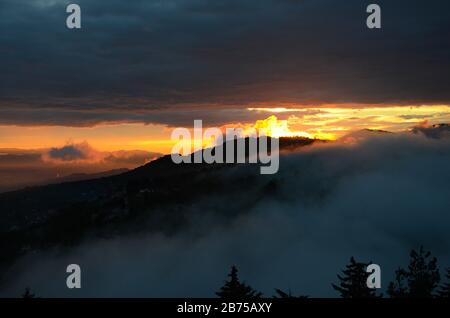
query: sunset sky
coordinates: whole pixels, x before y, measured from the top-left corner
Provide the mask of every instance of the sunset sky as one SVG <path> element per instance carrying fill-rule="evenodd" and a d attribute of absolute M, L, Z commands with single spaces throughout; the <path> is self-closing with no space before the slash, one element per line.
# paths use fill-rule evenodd
<path fill-rule="evenodd" d="M 252 304 L 290 303 L 281 298 L 293 299 L 334 297 L 353 298 L 439 298 L 450 294 L 450 0 L 0 0 L 0 297 L 84 299 L 93 297 L 126 299 L 156 297 L 155 304 L 188 308 L 209 315 L 219 302 L 242 298 Z M 81 8 L 81 28 L 70 28 L 70 7 Z M 370 28 L 370 7 L 381 8 L 381 28 Z M 231 301 L 228 311 L 246 311 Z M 196 299 L 218 298 L 199 305 Z M 201 120 L 203 135 L 195 129 Z M 168 303 L 164 297 L 177 297 Z"/>
<path fill-rule="evenodd" d="M 272 119 L 264 124 L 272 125 L 278 135 L 299 135 L 314 138 L 335 139 L 351 131 L 365 128 L 401 131 L 414 126 L 450 122 L 450 70 L 448 38 L 450 7 L 448 1 L 435 1 L 432 5 L 422 1 L 376 1 L 383 9 L 382 30 L 369 30 L 365 25 L 367 1 L 296 0 L 246 0 L 212 1 L 193 0 L 137 1 L 129 2 L 114 0 L 109 1 L 83 0 L 76 1 L 82 8 L 82 30 L 70 30 L 65 27 L 67 0 L 3 0 L 0 5 L 0 148 L 41 149 L 85 142 L 99 151 L 135 150 L 168 153 L 174 142 L 169 139 L 174 127 L 192 127 L 194 119 L 202 119 L 205 126 L 253 127 L 258 120 Z"/>
<path fill-rule="evenodd" d="M 402 131 L 415 126 L 450 122 L 450 107 L 445 105 L 429 105 L 427 106 L 404 106 L 355 108 L 351 107 L 345 108 L 338 107 L 330 108 L 250 108 L 246 110 L 249 118 L 253 118 L 262 124 L 258 125 L 251 121 L 232 121 L 225 123 L 220 127 L 233 127 L 245 129 L 251 127 L 272 129 L 272 136 L 300 136 L 323 139 L 336 139 L 352 131 L 366 128 L 393 131 Z M 170 137 L 173 127 L 161 124 L 125 123 L 104 123 L 87 127 L 53 126 L 0 126 L 0 142 L 1 148 L 9 148 L 30 149 L 45 148 L 86 141 L 95 148 L 102 151 L 127 150 L 145 150 L 163 153 L 169 153 L 176 141 L 172 141 Z"/>

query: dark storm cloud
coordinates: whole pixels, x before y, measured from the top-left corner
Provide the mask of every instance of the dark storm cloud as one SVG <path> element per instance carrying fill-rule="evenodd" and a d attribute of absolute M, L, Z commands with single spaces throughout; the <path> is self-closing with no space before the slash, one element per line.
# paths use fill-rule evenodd
<path fill-rule="evenodd" d="M 204 0 L 118 1 L 79 0 L 82 10 L 82 30 L 68 30 L 65 26 L 67 0 L 3 0 L 0 9 L 0 61 L 1 73 L 0 96 L 0 122 L 7 124 L 12 122 L 67 123 L 73 115 L 74 125 L 89 125 L 104 121 L 139 121 L 162 122 L 171 121 L 167 117 L 143 119 L 139 114 L 141 110 L 188 109 L 202 105 L 203 115 L 220 108 L 241 107 L 262 102 L 329 103 L 349 102 L 364 103 L 450 103 L 449 53 L 450 4 L 445 0 L 423 1 L 375 1 L 382 6 L 383 30 L 368 30 L 365 26 L 365 6 L 374 1 L 290 0 L 248 0 L 210 1 Z M 50 105 L 55 109 L 51 114 L 40 113 Z"/>
<path fill-rule="evenodd" d="M 73 103 L 69 104 L 64 103 L 60 106 L 54 104 L 43 106 L 39 109 L 37 105 L 33 107 L 20 105 L 13 107 L 10 105 L 5 105 L 3 109 L 0 108 L 0 124 L 13 124 L 29 126 L 46 124 L 79 127 L 92 126 L 104 123 L 130 123 L 163 124 L 172 127 L 188 127 L 192 126 L 195 119 L 201 119 L 205 125 L 214 126 L 220 126 L 225 123 L 234 122 L 248 123 L 260 119 L 267 117 L 267 113 L 260 110 L 250 110 L 243 108 L 221 108 L 217 105 L 209 108 L 192 109 L 185 107 L 178 110 L 173 108 L 167 109 L 147 109 L 136 104 L 131 105 L 123 103 L 120 108 L 108 108 L 107 101 L 97 102 L 90 110 L 85 107 L 73 107 Z M 322 111 L 311 109 L 304 110 L 296 109 L 291 111 L 286 111 L 277 115 L 278 119 L 287 119 L 291 114 L 300 117 L 307 115 L 314 115 Z M 86 106 L 86 101 L 82 101 L 83 105 Z"/>

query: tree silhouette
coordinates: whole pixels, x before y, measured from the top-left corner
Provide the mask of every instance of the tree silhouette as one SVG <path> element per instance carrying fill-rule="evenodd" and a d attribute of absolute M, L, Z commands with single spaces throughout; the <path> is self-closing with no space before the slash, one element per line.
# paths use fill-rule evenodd
<path fill-rule="evenodd" d="M 232 266 L 230 274 L 228 275 L 230 279 L 226 281 L 224 286 L 220 288 L 220 289 L 216 294 L 218 297 L 226 299 L 245 299 L 260 298 L 262 295 L 262 293 L 256 291 L 251 287 L 245 284 L 240 282 L 238 276 L 238 271 L 236 267 Z"/>
<path fill-rule="evenodd" d="M 442 285 L 438 291 L 438 296 L 444 298 L 450 298 L 450 268 L 447 268 L 446 273 L 447 282 Z"/>
<path fill-rule="evenodd" d="M 366 271 L 366 269 L 369 264 L 357 262 L 355 261 L 354 257 L 351 257 L 350 262 L 343 271 L 342 270 L 343 275 L 336 275 L 340 281 L 338 285 L 332 284 L 332 286 L 335 290 L 339 292 L 342 298 L 373 298 L 378 297 L 375 290 L 367 287 L 367 279 L 369 275 Z"/>
<path fill-rule="evenodd" d="M 309 297 L 307 296 L 293 296 L 290 290 L 289 291 L 288 293 L 285 292 L 280 289 L 275 288 L 276 296 L 275 294 L 274 298 L 289 299 L 306 299 Z"/>
<path fill-rule="evenodd" d="M 35 298 L 35 295 L 31 292 L 30 288 L 27 287 L 25 290 L 25 292 L 22 296 L 22 298 L 27 299 L 31 299 Z"/>
<path fill-rule="evenodd" d="M 410 263 L 407 270 L 402 269 L 396 270 L 396 277 L 394 282 L 391 282 L 388 288 L 388 294 L 393 298 L 409 297 L 414 298 L 429 298 L 434 296 L 434 292 L 439 283 L 440 279 L 439 269 L 437 265 L 437 260 L 435 257 L 431 257 L 431 253 L 424 250 L 422 246 L 421 246 L 418 251 L 412 250 L 410 254 Z"/>
<path fill-rule="evenodd" d="M 408 288 L 404 285 L 406 285 L 406 279 L 405 270 L 404 270 L 400 268 L 395 272 L 395 280 L 389 284 L 387 292 L 390 297 L 393 298 L 406 298 L 408 295 Z"/>

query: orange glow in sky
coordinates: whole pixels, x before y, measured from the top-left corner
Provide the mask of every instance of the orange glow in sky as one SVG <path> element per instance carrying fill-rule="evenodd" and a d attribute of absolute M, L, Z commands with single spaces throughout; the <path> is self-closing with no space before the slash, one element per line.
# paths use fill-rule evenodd
<path fill-rule="evenodd" d="M 255 118 L 253 122 L 232 122 L 222 125 L 229 127 L 258 128 L 263 130 L 266 134 L 274 137 L 287 136 L 299 136 L 323 139 L 336 139 L 354 130 L 367 129 L 379 129 L 391 131 L 401 131 L 425 122 L 429 124 L 444 123 L 450 123 L 450 105 L 428 105 L 426 106 L 402 106 L 357 108 L 345 107 L 277 108 L 248 108 L 247 111 Z M 122 124 L 100 125 L 92 127 L 35 126 L 0 126 L 0 148 L 34 149 L 61 146 L 70 142 L 88 142 L 92 147 L 101 151 L 128 150 L 144 150 L 163 153 L 169 153 L 176 142 L 171 140 L 172 127 L 161 125 L 134 124 Z"/>

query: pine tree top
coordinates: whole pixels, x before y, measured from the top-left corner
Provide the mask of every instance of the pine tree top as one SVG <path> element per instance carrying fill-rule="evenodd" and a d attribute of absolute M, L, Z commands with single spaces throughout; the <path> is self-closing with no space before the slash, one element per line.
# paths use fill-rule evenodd
<path fill-rule="evenodd" d="M 229 280 L 225 282 L 225 283 L 216 294 L 218 296 L 221 298 L 232 299 L 245 299 L 260 298 L 262 295 L 262 293 L 258 292 L 251 287 L 245 284 L 240 282 L 238 276 L 238 271 L 236 266 L 232 266 L 230 274 L 228 274 Z"/>
<path fill-rule="evenodd" d="M 25 292 L 22 296 L 22 298 L 26 299 L 30 299 L 35 298 L 35 295 L 31 292 L 30 288 L 26 288 L 25 291 Z"/>
<path fill-rule="evenodd" d="M 367 287 L 367 279 L 369 275 L 366 271 L 366 269 L 369 263 L 364 263 L 358 262 L 351 256 L 350 262 L 342 272 L 342 275 L 337 275 L 339 282 L 338 284 L 332 284 L 332 286 L 335 290 L 339 292 L 342 298 L 372 298 L 377 297 L 376 291 Z"/>
<path fill-rule="evenodd" d="M 431 256 L 431 252 L 427 251 L 426 252 L 422 246 L 417 250 L 412 250 L 410 253 L 410 262 L 406 270 L 401 268 L 397 269 L 395 280 L 389 284 L 388 293 L 391 297 L 396 298 L 412 297 L 417 298 L 429 298 L 435 296 L 435 291 L 440 281 L 440 276 L 439 269 L 437 265 L 437 259 Z"/>

